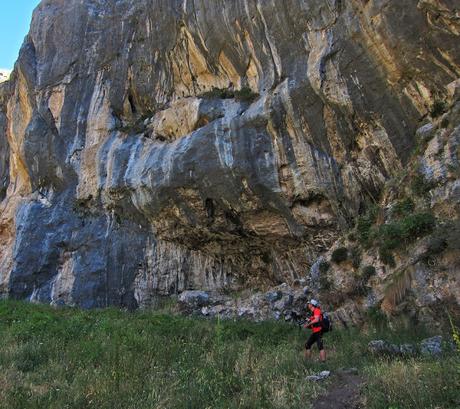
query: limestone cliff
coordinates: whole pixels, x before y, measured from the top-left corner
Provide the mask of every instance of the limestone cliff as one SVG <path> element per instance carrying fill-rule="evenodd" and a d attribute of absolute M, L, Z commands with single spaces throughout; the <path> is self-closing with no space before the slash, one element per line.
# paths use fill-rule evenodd
<path fill-rule="evenodd" d="M 341 241 L 372 202 L 384 200 L 383 187 L 406 167 L 416 142 L 415 132 L 433 112 L 433 107 L 448 99 L 447 86 L 460 77 L 460 19 L 456 0 L 307 0 L 272 1 L 268 0 L 118 0 L 43 0 L 34 12 L 32 24 L 9 82 L 0 86 L 0 114 L 0 292 L 5 295 L 58 304 L 75 304 L 85 307 L 120 305 L 131 307 L 148 305 L 157 294 L 175 294 L 186 289 L 225 290 L 269 286 L 306 277 L 321 255 Z"/>

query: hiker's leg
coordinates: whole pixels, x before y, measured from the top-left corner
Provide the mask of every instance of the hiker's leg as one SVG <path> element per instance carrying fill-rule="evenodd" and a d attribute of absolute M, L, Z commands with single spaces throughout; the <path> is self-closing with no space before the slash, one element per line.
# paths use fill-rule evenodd
<path fill-rule="evenodd" d="M 320 359 L 323 362 L 327 361 L 326 360 L 326 353 L 324 349 L 324 346 L 321 333 L 319 333 L 318 336 L 317 343 L 319 351 Z"/>
<path fill-rule="evenodd" d="M 323 362 L 327 361 L 326 360 L 326 352 L 324 349 L 320 351 L 320 360 Z"/>
<path fill-rule="evenodd" d="M 312 333 L 305 344 L 305 351 L 304 355 L 306 359 L 309 359 L 311 356 L 311 348 L 315 341 L 316 341 L 315 334 Z"/>

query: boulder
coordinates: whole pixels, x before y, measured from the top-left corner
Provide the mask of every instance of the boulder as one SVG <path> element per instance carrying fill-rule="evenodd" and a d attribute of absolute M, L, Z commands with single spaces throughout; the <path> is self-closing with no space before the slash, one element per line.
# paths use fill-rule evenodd
<path fill-rule="evenodd" d="M 282 292 L 278 290 L 279 291 L 270 291 L 265 294 L 265 297 L 268 302 L 273 303 L 279 300 L 283 297 L 283 293 Z"/>
<path fill-rule="evenodd" d="M 433 123 L 430 122 L 419 128 L 416 132 L 416 138 L 421 142 L 426 142 L 430 140 L 434 135 L 436 130 L 436 128 Z"/>
<path fill-rule="evenodd" d="M 371 354 L 376 355 L 386 355 L 393 356 L 400 355 L 407 356 L 416 355 L 417 349 L 414 345 L 410 344 L 403 344 L 401 345 L 393 344 L 383 340 L 374 340 L 368 343 L 368 350 Z"/>
<path fill-rule="evenodd" d="M 323 380 L 327 378 L 331 375 L 331 372 L 327 370 L 324 370 L 317 374 L 307 376 L 305 379 L 309 381 L 319 381 Z"/>
<path fill-rule="evenodd" d="M 386 355 L 393 356 L 397 355 L 408 356 L 413 356 L 419 353 L 423 355 L 440 356 L 443 351 L 443 337 L 440 335 L 425 339 L 417 344 L 409 344 L 409 343 L 397 345 L 398 344 L 393 344 L 383 340 L 374 340 L 368 343 L 368 351 L 374 355 Z"/>
<path fill-rule="evenodd" d="M 437 356 L 441 355 L 443 351 L 442 344 L 443 339 L 442 336 L 438 335 L 430 338 L 425 339 L 420 342 L 420 352 L 424 355 L 428 355 Z"/>
<path fill-rule="evenodd" d="M 373 340 L 368 343 L 368 350 L 371 354 L 378 355 L 390 355 L 399 354 L 399 350 L 400 351 L 398 346 L 387 342 L 383 340 Z"/>
<path fill-rule="evenodd" d="M 203 291 L 189 290 L 190 291 L 185 291 L 180 294 L 178 299 L 180 307 L 183 309 L 195 311 L 195 310 L 199 310 L 203 307 L 210 305 L 211 299 L 209 293 Z"/>

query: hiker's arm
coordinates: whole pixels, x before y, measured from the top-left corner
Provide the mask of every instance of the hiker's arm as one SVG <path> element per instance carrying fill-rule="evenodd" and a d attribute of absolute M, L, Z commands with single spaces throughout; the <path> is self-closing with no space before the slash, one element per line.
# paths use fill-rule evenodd
<path fill-rule="evenodd" d="M 318 323 L 321 321 L 321 315 L 319 312 L 318 315 L 315 311 L 315 314 L 311 319 L 309 323 L 310 325 Z"/>
<path fill-rule="evenodd" d="M 314 316 L 309 323 L 310 325 L 313 324 L 318 323 L 320 320 L 320 316 Z"/>
<path fill-rule="evenodd" d="M 316 323 L 320 321 L 320 317 L 318 316 L 313 316 L 315 317 L 310 317 L 305 323 L 304 327 L 307 328 Z"/>

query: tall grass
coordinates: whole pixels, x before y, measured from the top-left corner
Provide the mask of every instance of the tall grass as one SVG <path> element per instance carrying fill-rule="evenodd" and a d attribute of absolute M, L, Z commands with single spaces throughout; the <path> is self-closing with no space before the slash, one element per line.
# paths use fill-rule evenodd
<path fill-rule="evenodd" d="M 368 379 L 367 394 L 373 398 L 368 400 L 368 409 L 391 408 L 409 409 L 436 408 L 460 408 L 460 360 L 458 355 L 450 358 L 448 363 L 442 360 L 422 359 L 394 360 L 381 360 L 364 369 Z"/>
<path fill-rule="evenodd" d="M 317 396 L 326 391 L 328 383 L 308 383 L 305 376 L 326 369 L 315 359 L 306 363 L 302 356 L 303 344 L 308 334 L 289 324 L 272 322 L 256 323 L 237 321 L 207 320 L 170 315 L 152 311 L 124 312 L 113 309 L 98 311 L 85 311 L 67 308 L 61 309 L 10 301 L 0 301 L 0 408 L 137 408 L 210 408 L 214 409 L 247 408 L 308 408 Z M 357 367 L 372 380 L 396 370 L 388 363 L 376 362 L 365 353 L 365 345 L 376 333 L 351 330 L 333 332 L 324 338 L 329 356 L 327 368 L 334 370 L 341 367 Z M 373 408 L 381 407 L 388 390 L 395 389 L 393 383 L 376 382 L 369 385 L 369 401 Z M 451 372 L 450 379 L 444 378 L 448 389 L 454 386 Z M 407 396 L 403 394 L 395 402 L 406 402 Z M 414 360 L 415 365 L 422 365 L 425 361 Z M 427 402 L 440 398 L 433 395 Z M 431 365 L 437 365 L 436 361 L 426 361 Z M 455 368 L 448 362 L 450 372 Z"/>
<path fill-rule="evenodd" d="M 303 362 L 300 353 L 303 338 L 293 326 L 270 323 L 255 324 L 247 322 L 211 321 L 147 312 L 128 313 L 115 310 L 85 311 L 70 309 L 55 310 L 49 307 L 6 301 L 0 301 L 0 407 L 9 408 L 238 408 L 306 408 L 316 394 L 322 391 L 322 387 L 305 383 L 304 377 L 312 371 Z"/>

